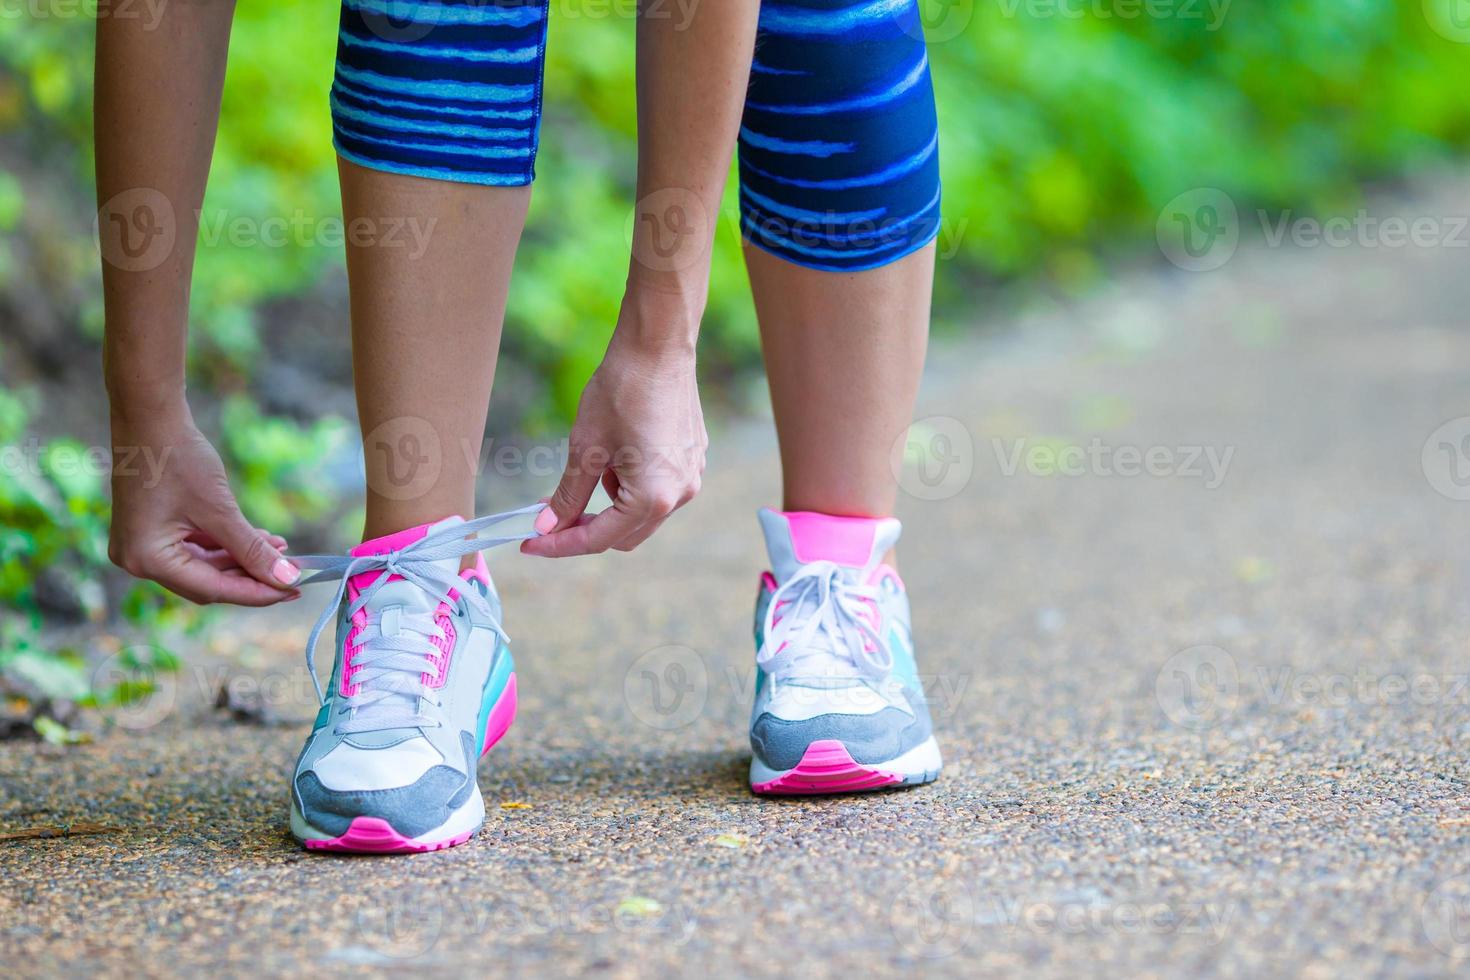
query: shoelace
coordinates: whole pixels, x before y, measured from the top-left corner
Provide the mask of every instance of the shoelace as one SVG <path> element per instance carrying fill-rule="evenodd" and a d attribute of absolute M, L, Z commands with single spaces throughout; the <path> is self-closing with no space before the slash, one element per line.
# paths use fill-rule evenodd
<path fill-rule="evenodd" d="M 401 549 L 375 555 L 309 555 L 290 558 L 299 568 L 320 570 L 298 583 L 302 586 L 337 579 L 336 595 L 317 620 L 305 647 L 306 664 L 321 704 L 327 703 L 313 659 L 321 633 L 334 618 L 353 576 L 380 569 L 382 573 L 350 605 L 346 613 L 350 621 L 396 575 L 424 590 L 441 602 L 450 602 L 450 590 L 457 591 L 462 600 L 491 619 L 491 626 L 503 641 L 509 638 L 491 614 L 488 599 L 469 587 L 457 571 L 449 573 L 439 563 L 479 551 L 535 537 L 537 532 L 479 538 L 479 532 L 513 519 L 538 513 L 547 505 L 538 504 L 476 519 L 437 530 Z M 400 616 L 397 636 L 383 637 L 380 623 L 371 623 L 358 634 L 353 662 L 358 693 L 349 697 L 350 716 L 336 729 L 338 734 L 440 724 L 417 711 L 391 710 L 391 703 L 407 699 L 439 705 L 421 679 L 434 648 L 431 640 L 444 636 L 431 614 Z"/>
<path fill-rule="evenodd" d="M 765 641 L 757 656 L 757 664 L 775 676 L 833 675 L 843 668 L 855 669 L 859 675 L 881 681 L 893 667 L 892 653 L 867 614 L 866 602 L 878 602 L 881 592 L 875 587 L 852 584 L 845 580 L 846 569 L 830 561 L 819 561 L 802 566 L 776 590 L 766 611 L 763 634 Z"/>

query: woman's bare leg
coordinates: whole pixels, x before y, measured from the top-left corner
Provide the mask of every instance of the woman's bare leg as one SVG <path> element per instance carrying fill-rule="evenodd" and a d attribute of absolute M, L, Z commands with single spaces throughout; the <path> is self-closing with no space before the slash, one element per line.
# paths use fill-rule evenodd
<path fill-rule="evenodd" d="M 897 486 L 890 462 L 891 445 L 910 424 L 927 345 L 935 250 L 933 243 L 889 265 L 856 273 L 825 272 L 802 267 L 747 244 L 745 254 L 755 299 L 782 460 L 784 509 L 850 516 L 891 516 L 896 504 Z"/>
<path fill-rule="evenodd" d="M 530 186 L 490 187 L 405 176 L 365 168 L 343 160 L 339 164 L 348 241 L 347 262 L 350 283 L 354 376 L 367 472 L 366 539 L 454 515 L 473 517 L 476 478 L 513 262 L 530 196 Z"/>

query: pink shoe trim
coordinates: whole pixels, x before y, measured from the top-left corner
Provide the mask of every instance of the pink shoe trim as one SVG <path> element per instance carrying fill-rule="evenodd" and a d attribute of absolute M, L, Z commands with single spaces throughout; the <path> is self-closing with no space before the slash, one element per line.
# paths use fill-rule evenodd
<path fill-rule="evenodd" d="M 360 816 L 353 820 L 344 834 L 332 839 L 304 840 L 307 849 L 349 853 L 388 854 L 419 853 L 445 849 L 465 842 L 472 836 L 473 830 L 442 841 L 419 842 L 402 836 L 387 822 L 379 818 Z"/>
<path fill-rule="evenodd" d="M 886 578 L 893 581 L 899 592 L 906 592 L 906 586 L 896 570 L 889 565 L 885 563 L 880 565 L 869 575 L 866 585 L 880 585 Z"/>
<path fill-rule="evenodd" d="M 844 565 L 862 567 L 869 561 L 880 518 L 834 516 L 813 512 L 779 512 L 787 520 L 795 558 L 802 564 L 825 560 Z"/>
<path fill-rule="evenodd" d="M 761 794 L 786 795 L 815 795 L 857 792 L 877 789 L 903 782 L 903 777 L 899 774 L 856 763 L 842 742 L 828 739 L 812 742 L 795 768 L 770 781 L 752 785 L 752 791 Z"/>
<path fill-rule="evenodd" d="M 482 756 L 489 752 L 492 747 L 505 736 L 515 719 L 518 705 L 517 692 L 517 681 L 515 673 L 511 672 L 504 688 L 488 715 L 482 746 Z"/>
<path fill-rule="evenodd" d="M 401 549 L 425 537 L 432 526 L 441 521 L 433 521 L 377 538 L 368 540 L 350 550 L 349 554 L 354 557 L 383 553 Z M 455 515 L 449 515 L 439 520 L 446 520 Z"/>

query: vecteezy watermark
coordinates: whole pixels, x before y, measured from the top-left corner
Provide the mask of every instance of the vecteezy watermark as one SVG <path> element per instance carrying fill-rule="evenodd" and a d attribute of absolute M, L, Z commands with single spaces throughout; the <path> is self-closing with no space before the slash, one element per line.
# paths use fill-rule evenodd
<path fill-rule="evenodd" d="M 1158 20 L 1201 21 L 1206 31 L 1212 32 L 1221 29 L 1233 0 L 995 0 L 1003 16 L 1014 19 L 1020 13 L 1031 19 L 1084 19 L 1129 21 L 1143 19 Z"/>
<path fill-rule="evenodd" d="M 631 663 L 623 675 L 624 702 L 637 720 L 651 728 L 666 732 L 685 728 L 712 709 L 720 713 L 745 711 L 756 697 L 756 672 L 753 667 L 742 670 L 730 666 L 721 672 L 712 672 L 704 655 L 689 647 L 672 643 L 648 650 Z M 893 703 L 922 697 L 933 719 L 942 721 L 957 714 L 973 676 L 968 673 L 924 673 L 917 676 L 918 690 L 907 690 L 907 683 L 890 677 L 885 684 L 852 684 L 850 674 L 833 675 L 840 682 L 827 686 L 788 685 L 782 692 L 783 701 L 796 708 L 812 707 L 840 713 L 849 709 L 860 714 L 872 710 L 874 689 Z"/>
<path fill-rule="evenodd" d="M 382 422 L 364 436 L 362 444 L 366 484 L 372 492 L 391 500 L 416 499 L 431 491 L 437 484 L 444 464 L 444 456 L 437 429 L 425 419 L 413 416 L 398 416 Z"/>
<path fill-rule="evenodd" d="M 1265 210 L 1256 211 L 1266 244 L 1274 248 L 1288 242 L 1298 248 L 1328 247 L 1333 248 L 1470 248 L 1470 216 L 1457 216 L 1375 217 L 1363 208 L 1350 215 L 1340 215 L 1323 218 L 1296 215 L 1290 208 L 1273 216 Z"/>
<path fill-rule="evenodd" d="M 179 680 L 177 672 L 163 665 L 167 659 L 157 648 L 146 645 L 134 645 L 118 649 L 95 666 L 90 677 L 91 690 L 97 695 L 114 698 L 109 714 L 112 722 L 125 730 L 136 732 L 153 728 L 172 714 L 177 704 Z"/>
<path fill-rule="evenodd" d="M 674 20 L 673 30 L 680 32 L 687 30 L 692 23 L 702 0 L 579 0 L 572 2 L 565 0 L 555 0 L 553 16 L 560 20 L 597 20 L 641 18 L 648 21 Z"/>
<path fill-rule="evenodd" d="M 1460 960 L 1470 955 L 1470 876 L 1460 875 L 1441 881 L 1426 895 L 1420 908 L 1420 920 L 1425 936 L 1436 949 L 1447 956 Z"/>
<path fill-rule="evenodd" d="M 249 215 L 223 209 L 194 211 L 198 229 L 197 243 L 202 247 L 269 248 L 375 248 L 401 250 L 413 261 L 425 256 L 438 219 L 410 215 L 345 218 L 334 215 L 313 216 L 301 208 L 288 215 Z M 154 188 L 132 188 L 113 196 L 99 208 L 92 232 L 104 262 L 123 271 L 144 272 L 156 269 L 171 257 L 178 244 L 179 224 L 173 204 L 166 195 Z"/>
<path fill-rule="evenodd" d="M 953 878 L 918 880 L 902 891 L 890 910 L 890 927 L 896 940 L 909 954 L 929 959 L 939 959 L 955 955 L 975 943 L 987 943 L 998 932 L 1008 934 L 1077 936 L 1113 934 L 1125 936 L 1156 935 L 1197 936 L 1214 945 L 1223 939 L 1238 910 L 1235 903 L 1221 900 L 1194 900 L 1027 897 L 993 891 Z"/>
<path fill-rule="evenodd" d="M 411 260 L 421 259 L 426 252 L 438 219 L 414 216 L 343 219 L 339 216 L 312 216 L 300 208 L 288 216 L 260 216 L 236 214 L 223 209 L 199 213 L 200 244 L 205 247 L 216 247 L 223 244 L 239 248 L 341 248 L 348 244 L 358 248 L 379 248 L 404 251 Z"/>
<path fill-rule="evenodd" d="M 477 897 L 446 895 L 443 890 L 412 885 L 354 897 L 347 902 L 349 946 L 364 947 L 378 956 L 399 960 L 415 960 L 431 955 L 444 937 L 495 935 L 504 938 L 533 936 L 627 934 L 683 946 L 698 928 L 693 909 L 681 903 L 665 903 L 642 895 L 620 900 L 579 902 L 559 892 L 540 892 L 523 899 L 510 894 Z"/>
<path fill-rule="evenodd" d="M 1438 493 L 1450 499 L 1460 501 L 1470 500 L 1470 416 L 1461 416 L 1443 423 L 1426 437 L 1421 452 L 1421 468 L 1428 483 Z"/>
<path fill-rule="evenodd" d="M 978 0 L 918 0 L 916 7 L 916 16 L 910 16 L 906 7 L 897 14 L 901 28 L 912 36 L 931 45 L 949 41 L 963 33 L 973 20 Z"/>
<path fill-rule="evenodd" d="M 1175 196 L 1161 211 L 1156 223 L 1156 239 L 1161 251 L 1170 262 L 1186 271 L 1201 272 L 1218 269 L 1228 262 L 1238 248 L 1240 231 L 1238 213 L 1235 203 L 1227 193 L 1217 188 L 1196 188 Z"/>
<path fill-rule="evenodd" d="M 1093 436 L 1085 445 L 1067 444 L 1057 445 L 1049 441 L 1033 442 L 1024 438 L 1010 440 L 992 439 L 992 448 L 1001 473 L 1009 478 L 1023 470 L 1034 476 L 1086 476 L 1131 478 L 1144 477 L 1200 480 L 1206 489 L 1216 490 L 1226 478 L 1236 448 L 1199 445 L 1163 446 L 1110 445 Z"/>
<path fill-rule="evenodd" d="M 1193 730 L 1201 730 L 1213 727 L 1234 713 L 1239 695 L 1239 668 L 1233 656 L 1218 646 L 1200 645 L 1185 649 L 1171 656 L 1159 670 L 1155 680 L 1155 697 L 1164 714 L 1177 725 Z"/>
<path fill-rule="evenodd" d="M 969 429 L 957 419 L 949 416 L 930 416 L 913 423 L 896 438 L 890 449 L 890 468 L 899 486 L 903 491 L 920 500 L 937 501 L 953 497 L 965 489 L 972 479 L 974 467 L 974 444 Z"/>
<path fill-rule="evenodd" d="M 1416 708 L 1459 707 L 1470 705 L 1470 674 L 1372 670 L 1360 666 L 1348 671 L 1302 670 L 1288 663 L 1260 664 L 1243 671 L 1235 656 L 1219 646 L 1199 645 L 1175 653 L 1160 668 L 1155 678 L 1155 697 L 1163 713 L 1177 726 L 1197 731 L 1215 728 L 1232 718 L 1245 698 L 1274 709 L 1283 709 L 1412 706 Z"/>
<path fill-rule="evenodd" d="M 249 704 L 258 705 L 283 719 L 309 718 L 320 706 L 308 673 L 295 669 L 242 674 L 225 665 L 204 665 L 189 660 L 177 665 L 157 648 L 142 644 L 121 648 L 97 664 L 90 674 L 91 691 L 107 703 L 107 718 L 123 730 L 137 732 L 152 729 L 174 715 L 183 700 L 202 705 L 218 703 L 222 694 L 227 705 Z"/>
<path fill-rule="evenodd" d="M 702 654 L 688 647 L 675 644 L 657 647 L 644 653 L 633 662 L 624 675 L 623 693 L 625 703 L 640 722 L 656 730 L 671 731 L 688 726 L 703 713 L 709 696 L 709 672 Z"/>
<path fill-rule="evenodd" d="M 703 259 L 710 249 L 712 236 L 709 214 L 703 202 L 696 193 L 686 188 L 672 187 L 654 191 L 639 199 L 630 213 L 625 229 L 625 237 L 635 261 L 650 271 L 671 272 L 686 269 Z"/>
<path fill-rule="evenodd" d="M 0 0 L 0 20 L 25 18 L 29 20 L 98 20 L 105 19 L 138 21 L 144 31 L 157 30 L 170 0 Z"/>
<path fill-rule="evenodd" d="M 1325 248 L 1337 249 L 1470 248 L 1470 215 L 1375 216 L 1363 208 L 1349 214 L 1320 216 L 1300 215 L 1290 208 L 1275 213 L 1260 208 L 1254 213 L 1261 241 L 1268 249 L 1289 246 L 1300 249 Z M 1237 251 L 1242 233 L 1240 214 L 1232 197 L 1218 188 L 1195 188 L 1176 197 L 1163 208 L 1156 224 L 1156 238 L 1161 251 L 1170 262 L 1187 271 L 1212 271 L 1227 264 Z"/>
<path fill-rule="evenodd" d="M 145 488 L 157 487 L 173 450 L 171 446 L 159 448 L 148 446 L 119 446 L 111 448 L 96 445 L 86 446 L 65 440 L 44 442 L 37 437 L 31 436 L 19 442 L 0 445 L 0 473 L 10 476 L 40 477 L 47 474 L 63 477 L 82 476 L 104 478 L 114 474 L 125 477 L 140 477 Z"/>
<path fill-rule="evenodd" d="M 127 190 L 113 196 L 99 208 L 93 230 L 103 261 L 119 269 L 128 272 L 145 272 L 158 268 L 172 255 L 178 232 L 173 205 L 166 195 L 154 189 L 141 187 Z"/>
<path fill-rule="evenodd" d="M 1423 13 L 1428 23 L 1435 32 L 1447 40 L 1462 44 L 1470 44 L 1470 0 L 1422 0 Z"/>

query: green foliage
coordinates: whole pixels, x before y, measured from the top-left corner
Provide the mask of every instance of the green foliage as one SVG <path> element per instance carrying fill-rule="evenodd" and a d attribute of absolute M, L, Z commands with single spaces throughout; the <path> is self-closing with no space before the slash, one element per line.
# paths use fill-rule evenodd
<path fill-rule="evenodd" d="M 975 281 L 1034 277 L 1077 289 L 1097 277 L 1100 250 L 1143 246 L 1163 203 L 1195 186 L 1220 186 L 1244 206 L 1321 210 L 1353 204 L 1362 179 L 1397 175 L 1461 153 L 1470 137 L 1470 103 L 1462 96 L 1470 48 L 1434 33 L 1421 3 L 1392 0 L 1238 0 L 1224 5 L 1164 4 L 1171 17 L 1120 16 L 1125 6 L 1014 1 L 949 4 L 925 0 L 927 11 L 973 16 L 963 31 L 930 44 L 940 111 L 945 220 L 941 235 L 940 316 L 968 318 Z M 326 103 L 335 48 L 335 7 L 319 4 L 240 4 L 224 96 L 223 122 L 206 202 L 191 313 L 194 386 L 222 397 L 222 448 L 248 514 L 279 531 L 323 514 L 331 501 L 310 467 L 341 434 L 340 423 L 307 425 L 263 416 L 244 394 L 263 356 L 259 313 L 266 301 L 292 297 L 340 269 L 341 251 L 321 230 L 340 217 Z M 507 345 L 546 385 L 528 425 L 563 425 L 616 320 L 626 262 L 626 230 L 634 183 L 633 25 L 626 2 L 564 0 L 553 7 L 539 180 L 508 311 Z M 66 691 L 80 658 L 44 646 L 34 590 L 38 575 L 54 572 L 75 583 L 90 616 L 116 612 L 144 634 L 179 625 L 174 605 L 151 587 L 137 587 L 113 610 L 104 610 L 99 582 L 108 512 L 101 476 L 59 463 L 82 448 L 61 438 L 36 444 L 36 466 L 0 469 L 0 667 Z M 49 175 L 69 173 L 74 200 L 89 201 L 91 21 L 55 12 L 43 17 L 0 18 L 0 148 Z M 703 351 L 716 372 L 754 364 L 757 338 L 742 268 L 732 186 L 718 234 Z M 100 323 L 96 266 L 82 219 L 70 233 L 43 222 L 46 254 L 65 256 L 60 294 L 83 297 L 74 311 L 79 343 L 94 344 Z M 0 175 L 0 291 L 15 281 L 14 236 L 25 232 L 30 173 Z M 0 447 L 25 446 L 31 408 L 15 393 L 0 392 Z M 306 232 L 276 244 L 229 235 L 230 222 L 287 218 Z"/>

